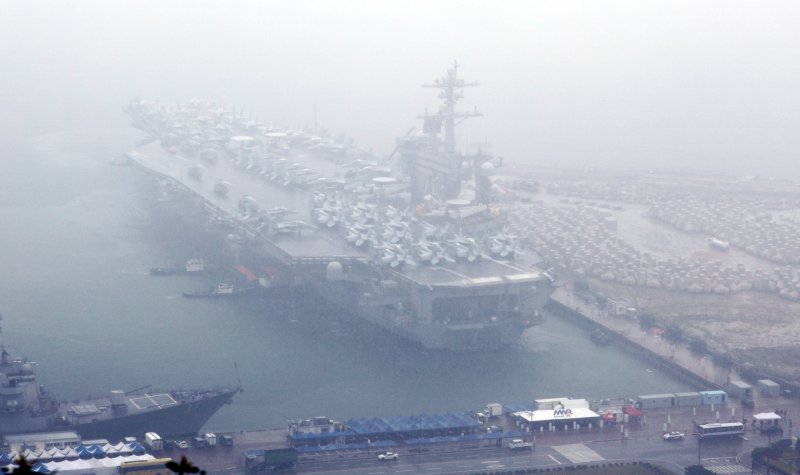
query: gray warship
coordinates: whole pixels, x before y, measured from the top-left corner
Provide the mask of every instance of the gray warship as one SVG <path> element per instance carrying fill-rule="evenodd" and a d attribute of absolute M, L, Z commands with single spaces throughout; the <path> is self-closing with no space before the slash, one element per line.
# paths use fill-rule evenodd
<path fill-rule="evenodd" d="M 429 348 L 460 351 L 491 350 L 515 343 L 524 330 L 542 321 L 540 312 L 554 289 L 554 279 L 541 268 L 534 252 L 521 252 L 517 237 L 505 227 L 512 204 L 499 204 L 491 177 L 503 159 L 481 153 L 466 155 L 455 151 L 455 125 L 481 113 L 455 111 L 464 88 L 477 85 L 459 79 L 457 63 L 443 77 L 422 87 L 438 89 L 442 103 L 437 113 L 423 115 L 421 131 L 414 128 L 398 140 L 392 154 L 378 159 L 344 137 L 330 138 L 311 130 L 293 130 L 268 126 L 210 101 L 194 99 L 178 106 L 137 100 L 124 108 L 135 126 L 147 132 L 150 139 L 126 155 L 130 161 L 194 198 L 206 209 L 210 227 L 219 229 L 239 245 L 255 252 L 263 262 L 253 265 L 260 285 L 266 288 L 303 287 L 362 319 Z"/>
<path fill-rule="evenodd" d="M 127 436 L 139 436 L 152 431 L 165 435 L 178 435 L 197 434 L 204 424 L 225 404 L 230 402 L 239 389 L 225 389 L 159 392 L 151 392 L 111 390 L 108 396 L 84 400 L 65 402 L 60 401 L 38 384 L 34 364 L 22 357 L 12 357 L 4 347 L 0 347 L 0 435 L 70 430 L 78 432 L 84 439 L 98 439 L 121 440 Z"/>

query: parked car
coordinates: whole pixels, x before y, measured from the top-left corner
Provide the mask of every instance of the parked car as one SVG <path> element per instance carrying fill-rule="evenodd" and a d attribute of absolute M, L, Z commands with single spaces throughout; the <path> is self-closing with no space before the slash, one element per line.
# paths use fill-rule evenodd
<path fill-rule="evenodd" d="M 742 400 L 742 406 L 746 408 L 751 408 L 751 409 L 755 407 L 755 404 L 753 400 L 751 399 L 746 399 Z"/>
<path fill-rule="evenodd" d="M 188 442 L 184 440 L 174 440 L 174 445 L 176 448 L 184 450 L 189 448 Z"/>
<path fill-rule="evenodd" d="M 399 455 L 395 452 L 383 452 L 378 455 L 378 459 L 382 461 L 397 460 L 399 459 Z"/>
<path fill-rule="evenodd" d="M 684 437 L 684 433 L 675 431 L 667 433 L 666 432 L 663 436 L 664 441 L 682 440 Z"/>

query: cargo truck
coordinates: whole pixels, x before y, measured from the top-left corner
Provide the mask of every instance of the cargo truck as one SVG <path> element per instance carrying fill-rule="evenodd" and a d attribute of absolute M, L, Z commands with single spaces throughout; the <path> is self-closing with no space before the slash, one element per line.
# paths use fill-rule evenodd
<path fill-rule="evenodd" d="M 204 433 L 204 438 L 206 442 L 206 446 L 209 447 L 215 447 L 217 444 L 217 436 L 213 433 Z"/>
<path fill-rule="evenodd" d="M 502 404 L 498 403 L 491 403 L 486 405 L 486 413 L 488 417 L 497 417 L 502 416 L 503 410 Z"/>
<path fill-rule="evenodd" d="M 298 452 L 293 448 L 282 448 L 280 449 L 250 449 L 242 452 L 243 460 L 243 466 L 246 473 L 253 473 L 267 471 L 292 470 L 296 467 L 298 456 Z"/>
<path fill-rule="evenodd" d="M 478 418 L 483 421 L 486 421 L 492 418 L 498 417 L 502 416 L 503 412 L 503 408 L 502 404 L 496 403 L 488 403 L 484 411 L 477 413 Z"/>
<path fill-rule="evenodd" d="M 153 452 L 161 452 L 164 448 L 164 442 L 162 438 L 158 434 L 154 432 L 148 432 L 145 434 L 144 441 L 145 445 Z"/>
<path fill-rule="evenodd" d="M 193 447 L 198 448 L 205 448 L 208 446 L 205 437 L 198 436 L 194 436 L 196 437 L 193 437 L 191 442 Z"/>

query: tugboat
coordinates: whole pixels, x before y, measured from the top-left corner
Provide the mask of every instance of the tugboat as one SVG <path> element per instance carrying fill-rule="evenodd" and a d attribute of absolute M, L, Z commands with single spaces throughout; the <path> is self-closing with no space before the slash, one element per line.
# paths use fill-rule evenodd
<path fill-rule="evenodd" d="M 194 259 L 189 259 L 183 267 L 174 267 L 170 268 L 158 267 L 150 268 L 150 274 L 155 275 L 164 275 L 187 274 L 200 274 L 206 271 L 207 269 L 202 258 L 196 258 Z"/>

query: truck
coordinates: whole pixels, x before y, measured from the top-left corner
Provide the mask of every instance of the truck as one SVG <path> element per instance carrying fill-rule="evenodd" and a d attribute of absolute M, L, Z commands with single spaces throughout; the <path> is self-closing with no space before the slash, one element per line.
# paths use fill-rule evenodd
<path fill-rule="evenodd" d="M 509 449 L 514 450 L 518 450 L 527 449 L 529 450 L 533 448 L 533 443 L 524 441 L 523 439 L 513 439 L 509 444 Z"/>
<path fill-rule="evenodd" d="M 502 404 L 498 403 L 491 403 L 487 404 L 485 413 L 489 418 L 502 416 L 503 408 Z"/>
<path fill-rule="evenodd" d="M 502 416 L 503 412 L 503 408 L 502 404 L 496 403 L 488 403 L 484 411 L 477 413 L 478 418 L 485 421 L 491 418 L 498 417 Z"/>
<path fill-rule="evenodd" d="M 298 453 L 295 448 L 291 448 L 268 449 L 250 449 L 242 452 L 244 472 L 249 473 L 254 473 L 268 471 L 291 470 L 295 468 L 298 458 Z"/>
<path fill-rule="evenodd" d="M 191 443 L 193 447 L 198 448 L 205 448 L 208 446 L 205 437 L 197 436 L 196 436 L 191 439 Z"/>
<path fill-rule="evenodd" d="M 144 441 L 145 445 L 153 452 L 161 452 L 164 448 L 164 442 L 161 436 L 154 432 L 148 432 L 145 434 Z"/>
<path fill-rule="evenodd" d="M 217 443 L 217 436 L 213 433 L 204 433 L 204 438 L 206 442 L 206 446 L 209 447 L 215 447 Z"/>

